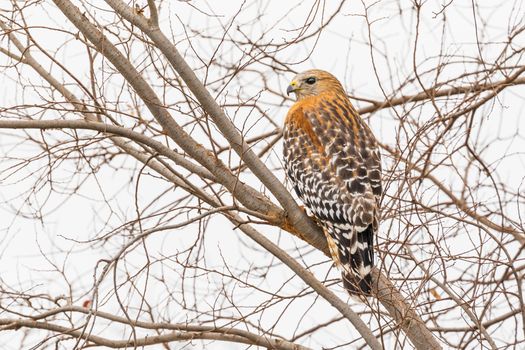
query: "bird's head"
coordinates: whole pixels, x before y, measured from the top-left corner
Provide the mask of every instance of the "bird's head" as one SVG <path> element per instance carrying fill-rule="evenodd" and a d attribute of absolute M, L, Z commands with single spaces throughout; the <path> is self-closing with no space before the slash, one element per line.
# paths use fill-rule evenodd
<path fill-rule="evenodd" d="M 297 74 L 292 80 L 287 89 L 287 94 L 295 93 L 296 99 L 298 101 L 311 96 L 317 96 L 326 92 L 334 94 L 344 93 L 344 90 L 340 82 L 331 74 L 322 70 L 313 69 Z"/>

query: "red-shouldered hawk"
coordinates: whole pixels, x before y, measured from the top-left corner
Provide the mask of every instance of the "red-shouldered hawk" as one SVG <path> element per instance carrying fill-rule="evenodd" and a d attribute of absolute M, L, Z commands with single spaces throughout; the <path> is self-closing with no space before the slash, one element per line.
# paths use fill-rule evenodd
<path fill-rule="evenodd" d="M 323 229 L 326 236 L 332 257 L 336 265 L 341 268 L 344 287 L 352 294 L 361 293 L 369 294 L 371 285 L 370 271 L 374 263 L 373 245 L 374 235 L 378 228 L 379 212 L 379 202 L 382 191 L 381 184 L 381 168 L 380 153 L 374 136 L 352 105 L 339 81 L 330 73 L 320 70 L 309 70 L 297 75 L 288 86 L 287 93 L 295 93 L 297 102 L 291 107 L 285 120 L 284 137 L 284 160 L 286 172 L 297 194 Z"/>

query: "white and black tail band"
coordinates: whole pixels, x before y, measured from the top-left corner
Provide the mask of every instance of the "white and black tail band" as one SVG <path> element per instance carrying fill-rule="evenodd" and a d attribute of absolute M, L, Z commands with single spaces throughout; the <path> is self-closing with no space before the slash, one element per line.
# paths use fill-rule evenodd
<path fill-rule="evenodd" d="M 363 231 L 354 233 L 348 243 L 347 248 L 348 249 L 342 262 L 343 264 L 343 275 L 342 273 L 343 284 L 346 290 L 351 294 L 370 294 L 372 278 L 370 273 L 374 264 L 373 243 L 373 238 L 374 232 L 371 224 Z"/>

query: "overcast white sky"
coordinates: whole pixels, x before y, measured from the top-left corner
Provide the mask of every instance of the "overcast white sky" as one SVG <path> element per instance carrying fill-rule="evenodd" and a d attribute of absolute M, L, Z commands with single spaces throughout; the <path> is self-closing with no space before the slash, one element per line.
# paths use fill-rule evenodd
<path fill-rule="evenodd" d="M 53 263 L 62 266 L 79 291 L 92 285 L 95 264 L 115 252 L 123 242 L 112 239 L 96 250 L 74 241 L 89 239 L 134 217 L 135 205 L 132 199 L 138 187 L 140 206 L 147 204 L 168 186 L 153 176 L 143 176 L 137 186 L 135 175 L 130 183 L 130 169 L 134 168 L 134 160 L 120 158 L 114 162 L 118 169 L 103 167 L 81 184 L 77 195 L 64 200 L 64 196 L 50 193 L 49 188 L 34 196 L 20 194 L 31 189 L 34 179 L 22 177 L 47 165 L 45 158 L 29 164 L 14 177 L 4 178 L 10 161 L 0 165 L 3 174 L 0 178 L 0 277 L 4 285 L 42 290 L 54 295 L 67 294 L 62 277 L 56 273 Z M 362 1 L 347 1 L 340 16 L 327 27 L 317 41 L 310 40 L 279 52 L 276 58 L 288 62 L 298 61 L 293 68 L 297 71 L 313 68 L 325 69 L 338 76 L 351 95 L 379 100 L 385 100 L 377 80 L 385 83 L 384 87 L 391 88 L 389 82 L 404 78 L 412 71 L 415 19 L 413 15 L 399 16 L 400 8 L 410 14 L 411 2 L 400 0 L 401 6 L 394 1 L 382 1 L 368 10 L 373 21 L 373 55 L 375 62 L 375 73 L 368 43 L 368 27 L 363 16 L 364 9 Z M 236 38 L 259 39 L 261 34 L 278 42 L 293 38 L 308 16 L 312 1 L 271 1 L 261 7 L 248 1 L 238 16 L 240 1 L 193 1 L 188 4 L 178 1 L 163 2 L 162 27 L 167 33 L 173 30 L 182 52 L 187 52 L 188 62 L 194 67 L 200 67 L 200 63 L 190 51 L 182 29 L 184 24 L 188 32 L 199 31 L 201 35 L 216 34 L 233 20 L 234 26 L 229 35 Z M 522 181 L 525 167 L 525 150 L 523 107 L 524 87 L 517 87 L 489 106 L 482 108 L 484 123 L 479 132 L 491 145 L 483 155 L 492 163 L 504 158 L 494 175 L 510 187 L 517 188 Z M 450 55 L 475 57 L 479 56 L 470 1 L 455 1 L 447 11 L 447 26 L 442 34 L 442 16 L 436 15 L 446 1 L 427 1 L 423 7 L 416 61 L 421 72 L 436 65 L 440 51 Z M 64 34 L 46 27 L 71 27 L 49 1 L 44 1 L 42 5 L 26 12 L 26 18 L 31 26 L 43 26 L 33 31 L 44 48 L 59 50 L 58 59 L 79 76 L 88 77 L 84 47 L 70 40 L 64 46 Z M 268 260 L 267 254 L 246 256 L 246 240 L 218 215 L 212 222 L 206 240 L 206 262 L 210 268 L 222 268 L 224 258 L 230 266 L 241 268 Z M 481 10 L 478 20 L 489 23 L 481 34 L 484 41 L 492 43 L 482 49 L 483 60 L 492 61 L 498 53 L 512 23 L 525 13 L 521 2 L 503 1 L 495 8 L 493 0 L 477 1 Z M 0 108 L 41 101 L 41 96 L 31 86 L 41 81 L 28 67 L 2 69 L 0 88 Z M 243 81 L 228 86 L 228 91 L 239 89 L 244 97 L 259 93 L 275 123 L 281 125 L 291 101 L 284 103 L 268 91 L 261 91 L 262 83 L 255 77 L 246 74 Z M 153 235 L 148 241 L 148 249 L 165 253 L 191 245 L 196 225 L 166 234 Z M 13 157 L 21 159 L 37 154 L 37 147 L 27 142 L 20 143 L 24 135 L 21 131 L 0 130 L 0 157 Z M 367 119 L 374 133 L 389 145 L 395 141 L 394 119 L 390 113 L 378 112 Z M 53 180 L 71 186 L 71 181 L 81 182 L 72 162 L 65 162 L 53 171 Z M 302 321 L 331 319 L 337 315 L 335 310 L 321 303 Z M 190 44 L 205 61 L 215 50 L 215 42 L 206 42 L 199 36 Z M 225 44 L 217 56 L 218 61 L 233 62 L 244 57 L 238 48 Z M 296 321 L 309 306 L 306 300 L 292 305 L 297 311 L 288 312 L 280 325 L 281 329 Z M 324 345 L 338 344 L 338 335 L 353 331 L 350 325 L 342 324 L 325 333 Z M 269 71 L 267 77 L 274 90 L 284 91 L 293 74 L 273 78 Z M 275 269 L 267 283 L 279 287 L 290 275 L 289 271 Z M 440 81 L 464 71 L 468 64 L 458 63 L 442 74 Z M 268 228 L 269 237 L 282 240 L 281 244 L 290 247 L 296 243 L 286 235 L 278 236 Z M 279 143 L 267 161 L 271 165 L 278 165 L 282 147 Z M 245 347 L 217 342 L 210 345 L 206 349 L 241 349 Z M 247 124 L 256 126 L 254 133 L 267 126 L 258 124 L 258 117 L 250 114 Z M 0 0 L 0 17 L 11 10 L 11 1 Z M 17 335 L 1 332 L 0 343 L 9 344 Z M 333 11 L 338 1 L 326 1 L 325 20 Z M 35 210 L 45 202 L 42 221 L 34 218 Z M 261 318 L 261 324 L 272 324 L 275 312 Z M 408 84 L 404 95 L 420 91 L 415 84 Z M 244 302 L 257 303 L 260 295 L 246 295 Z M 136 253 L 136 266 L 141 266 L 143 255 L 139 248 Z M 151 291 L 150 297 L 161 303 L 162 296 Z M 214 296 L 203 297 L 202 302 L 214 303 Z M 0 55 L 0 66 L 9 63 L 5 56 Z M 101 22 L 109 15 L 99 9 Z M 241 115 L 235 115 L 237 125 L 242 126 Z M 522 136 L 510 140 L 504 138 L 516 133 Z M 329 264 L 323 264 L 318 271 L 326 271 Z M 439 174 L 446 182 L 451 174 Z M 45 178 L 37 186 L 49 186 Z M 0 41 L 0 47 L 8 47 L 5 39 Z M 320 343 L 314 342 L 306 345 L 318 348 Z M 46 118 L 57 118 L 57 114 L 49 113 Z M 210 72 L 220 77 L 221 69 Z M 318 25 L 321 17 L 317 16 L 313 26 Z M 26 82 L 28 87 L 23 89 L 19 81 Z M 178 321 L 185 321 L 185 315 L 181 313 Z M 52 132 L 47 132 L 49 140 L 53 139 Z M 364 107 L 364 103 L 356 102 L 357 107 Z M 170 310 L 170 314 L 175 315 L 179 310 Z M 517 42 L 525 43 L 524 35 Z M 30 286 L 37 280 L 41 285 Z M 208 13 L 196 10 L 191 4 Z M 109 94 L 119 93 L 108 89 Z"/>

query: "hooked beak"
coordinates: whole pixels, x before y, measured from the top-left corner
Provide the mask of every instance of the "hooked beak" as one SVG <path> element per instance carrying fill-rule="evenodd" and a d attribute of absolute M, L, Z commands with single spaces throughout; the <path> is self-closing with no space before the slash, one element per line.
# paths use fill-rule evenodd
<path fill-rule="evenodd" d="M 298 90 L 298 86 L 296 85 L 298 85 L 296 81 L 292 81 L 289 86 L 288 86 L 286 91 L 288 96 L 291 94 L 289 93 L 296 92 L 294 91 Z"/>

